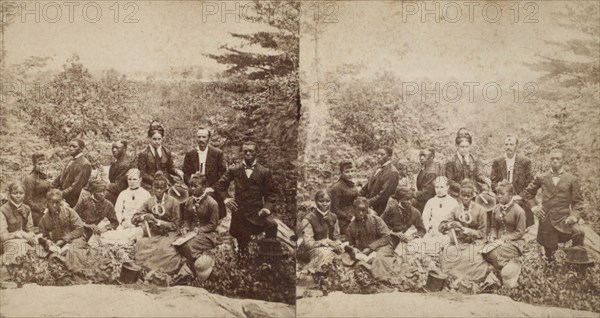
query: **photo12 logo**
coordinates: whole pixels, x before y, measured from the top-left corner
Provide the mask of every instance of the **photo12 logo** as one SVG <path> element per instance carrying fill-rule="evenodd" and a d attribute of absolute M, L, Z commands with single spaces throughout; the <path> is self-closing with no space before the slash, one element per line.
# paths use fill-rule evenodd
<path fill-rule="evenodd" d="M 485 1 L 402 1 L 402 22 L 417 21 L 424 23 L 428 23 L 432 22 L 439 23 L 443 22 L 454 23 L 463 22 L 472 23 L 482 21 L 489 23 L 497 23 L 503 20 L 510 21 L 514 23 L 539 23 L 539 7 L 537 3 L 533 2 L 525 2 L 515 1 L 516 2 L 501 1 L 497 2 Z"/>
<path fill-rule="evenodd" d="M 217 21 L 222 23 L 231 22 L 240 23 L 240 21 L 251 22 L 257 22 L 266 19 L 270 22 L 274 22 L 281 17 L 290 17 L 299 20 L 302 14 L 303 8 L 305 9 L 305 14 L 318 23 L 338 23 L 337 15 L 339 11 L 339 4 L 333 1 L 323 2 L 317 1 L 300 3 L 302 2 L 269 2 L 269 4 L 259 2 L 217 1 L 204 1 L 201 8 L 202 12 L 202 22 Z"/>
<path fill-rule="evenodd" d="M 9 22 L 32 23 L 57 23 L 66 20 L 70 23 L 81 22 L 96 23 L 103 19 L 109 19 L 115 23 L 139 23 L 138 17 L 139 5 L 135 2 L 122 2 L 118 1 L 110 2 L 90 2 L 86 1 L 82 2 L 77 1 L 55 2 L 22 1 L 22 2 L 11 1 L 1 2 L 0 9 L 0 18 L 3 23 Z"/>
<path fill-rule="evenodd" d="M 418 82 L 405 82 L 401 83 L 402 99 L 404 103 L 410 98 L 415 96 L 420 97 L 421 102 L 434 101 L 438 103 L 442 101 L 449 103 L 454 103 L 463 102 L 466 98 L 471 104 L 481 99 L 485 102 L 490 103 L 496 103 L 502 100 L 503 94 L 512 95 L 514 103 L 537 103 L 538 101 L 535 95 L 539 90 L 538 84 L 533 82 L 521 83 L 516 82 L 508 87 L 503 88 L 499 83 L 493 82 L 464 82 L 460 83 L 456 82 L 442 83 L 437 82 L 433 83 Z"/>

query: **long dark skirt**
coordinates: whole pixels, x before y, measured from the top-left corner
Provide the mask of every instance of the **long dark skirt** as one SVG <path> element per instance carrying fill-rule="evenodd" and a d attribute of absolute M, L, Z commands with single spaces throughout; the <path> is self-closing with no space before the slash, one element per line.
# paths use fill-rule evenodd
<path fill-rule="evenodd" d="M 179 251 L 183 256 L 192 261 L 194 261 L 203 254 L 219 245 L 220 241 L 217 232 L 212 232 L 210 233 L 200 233 L 190 240 L 179 247 Z"/>
<path fill-rule="evenodd" d="M 155 236 L 151 238 L 145 237 L 138 240 L 135 245 L 135 259 L 137 263 L 153 271 L 161 271 L 168 274 L 176 274 L 186 261 L 186 258 L 178 252 L 172 244 L 178 237 L 177 233 L 172 232 L 165 236 Z"/>

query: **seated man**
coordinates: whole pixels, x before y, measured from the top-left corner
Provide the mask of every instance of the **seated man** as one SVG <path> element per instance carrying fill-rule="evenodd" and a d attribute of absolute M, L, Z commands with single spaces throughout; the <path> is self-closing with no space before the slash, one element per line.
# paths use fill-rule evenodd
<path fill-rule="evenodd" d="M 52 189 L 48 191 L 46 198 L 48 210 L 40 220 L 40 230 L 44 238 L 52 243 L 61 247 L 68 243 L 76 241 L 81 242 L 83 237 L 84 232 L 83 228 L 84 224 L 83 222 L 75 211 L 63 203 L 63 192 L 57 189 Z"/>
<path fill-rule="evenodd" d="M 367 198 L 359 196 L 354 201 L 354 218 L 348 227 L 346 233 L 349 245 L 367 256 L 374 251 L 377 252 L 371 271 L 374 278 L 384 278 L 389 276 L 391 272 L 391 261 L 393 261 L 393 250 L 390 238 L 390 232 L 384 221 L 373 211 L 368 208 L 369 202 Z"/>
<path fill-rule="evenodd" d="M 382 219 L 391 230 L 391 240 L 394 247 L 396 247 L 400 243 L 407 243 L 416 238 L 420 238 L 424 236 L 426 232 L 420 212 L 416 208 L 412 206 L 413 192 L 410 188 L 404 187 L 398 187 L 395 193 L 390 199 L 384 212 L 381 217 Z M 416 232 L 409 235 L 403 234 L 414 225 Z M 404 244 L 400 246 L 406 246 Z"/>
<path fill-rule="evenodd" d="M 99 235 L 109 230 L 114 230 L 119 226 L 119 222 L 116 216 L 112 203 L 105 198 L 107 191 L 107 185 L 104 181 L 98 180 L 94 180 L 89 184 L 89 189 L 91 193 L 90 197 L 83 198 L 74 208 L 84 223 L 86 228 L 90 229 L 88 236 L 91 236 L 92 233 Z M 100 228 L 98 226 L 106 217 L 110 223 Z"/>

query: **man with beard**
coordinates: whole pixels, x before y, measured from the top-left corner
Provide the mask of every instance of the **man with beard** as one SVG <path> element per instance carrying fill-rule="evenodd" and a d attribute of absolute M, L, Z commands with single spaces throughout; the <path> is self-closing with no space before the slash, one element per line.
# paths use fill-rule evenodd
<path fill-rule="evenodd" d="M 537 235 L 537 242 L 544 247 L 546 258 L 550 261 L 555 261 L 554 254 L 558 247 L 558 243 L 563 243 L 572 240 L 572 246 L 582 246 L 586 235 L 577 224 L 583 209 L 583 198 L 580 189 L 579 180 L 571 173 L 564 171 L 563 164 L 564 153 L 560 150 L 556 149 L 550 152 L 551 169 L 543 174 L 536 176 L 532 182 L 521 192 L 520 197 L 526 200 L 530 200 L 531 210 L 539 219 L 539 227 Z M 542 201 L 541 206 L 537 204 L 535 197 L 540 187 L 542 191 Z"/>
<path fill-rule="evenodd" d="M 111 149 L 113 155 L 115 159 L 111 164 L 109 170 L 109 183 L 107 187 L 106 199 L 114 205 L 119 194 L 128 187 L 127 178 L 127 171 L 135 166 L 134 165 L 131 159 L 127 154 L 127 142 L 122 140 L 113 143 Z"/>
<path fill-rule="evenodd" d="M 257 144 L 251 141 L 245 141 L 242 146 L 243 162 L 230 167 L 225 174 L 216 184 L 216 189 L 225 200 L 225 204 L 232 212 L 230 234 L 237 240 L 239 252 L 247 255 L 251 235 L 257 235 L 264 232 L 266 238 L 276 238 L 278 225 L 271 215 L 275 196 L 270 170 L 256 162 L 258 148 Z M 234 198 L 230 198 L 227 191 L 232 180 L 234 184 Z"/>
<path fill-rule="evenodd" d="M 206 184 L 209 192 L 215 187 L 217 182 L 226 173 L 226 167 L 223 152 L 217 148 L 209 145 L 211 134 L 210 130 L 206 128 L 199 128 L 196 133 L 196 137 L 197 147 L 185 154 L 183 163 L 184 181 L 189 187 L 190 177 L 197 172 L 202 176 L 206 176 Z M 226 209 L 222 198 L 219 193 L 214 192 L 210 194 L 218 204 L 219 208 L 219 218 L 226 217 Z"/>
<path fill-rule="evenodd" d="M 396 246 L 400 243 L 407 243 L 416 238 L 421 238 L 426 234 L 426 230 L 420 212 L 410 204 L 413 196 L 413 190 L 406 187 L 399 187 L 388 202 L 388 205 L 381 217 L 382 219 L 391 230 L 391 237 L 393 245 Z M 410 235 L 405 235 L 404 233 L 414 225 L 417 231 Z"/>
<path fill-rule="evenodd" d="M 416 180 L 416 184 L 417 190 L 413 204 L 414 207 L 422 214 L 425 205 L 429 199 L 435 196 L 435 189 L 434 182 L 437 175 L 434 162 L 435 154 L 435 150 L 432 148 L 427 148 L 420 151 L 419 160 L 421 165 L 421 169 L 418 174 Z"/>
<path fill-rule="evenodd" d="M 367 198 L 370 206 L 379 216 L 385 209 L 389 198 L 394 192 L 399 182 L 400 177 L 398 171 L 391 162 L 393 152 L 391 148 L 386 147 L 379 149 L 376 153 L 376 159 L 378 164 L 380 165 L 369 179 L 366 185 L 362 187 L 359 195 Z"/>
<path fill-rule="evenodd" d="M 53 181 L 52 186 L 61 190 L 63 199 L 68 203 L 70 207 L 74 207 L 78 201 L 81 191 L 87 184 L 90 178 L 92 170 L 92 167 L 90 163 L 83 155 L 83 151 L 85 147 L 83 140 L 77 138 L 70 141 L 68 145 L 69 153 L 72 158 L 68 163 L 59 176 Z"/>
<path fill-rule="evenodd" d="M 337 216 L 341 234 L 345 234 L 346 229 L 354 215 L 353 214 L 353 202 L 358 195 L 359 190 L 354 183 L 354 178 L 356 170 L 352 161 L 348 160 L 344 160 L 339 163 L 340 171 L 340 179 L 328 189 L 328 191 L 331 197 L 331 211 Z"/>
<path fill-rule="evenodd" d="M 534 176 L 531 165 L 530 159 L 516 153 L 516 151 L 518 144 L 518 140 L 515 136 L 509 135 L 505 139 L 504 147 L 505 151 L 505 156 L 498 158 L 493 162 L 491 174 L 490 178 L 492 182 L 492 190 L 497 193 L 497 186 L 502 180 L 512 184 L 514 189 L 515 193 L 521 193 L 531 182 Z M 526 228 L 534 224 L 534 219 L 533 214 L 527 202 L 521 201 L 516 202 L 525 210 L 526 224 Z"/>

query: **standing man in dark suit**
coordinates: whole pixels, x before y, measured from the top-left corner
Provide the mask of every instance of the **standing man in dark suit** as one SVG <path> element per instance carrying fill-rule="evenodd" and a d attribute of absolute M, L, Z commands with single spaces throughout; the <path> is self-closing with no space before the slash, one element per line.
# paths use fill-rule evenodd
<path fill-rule="evenodd" d="M 434 160 L 435 158 L 435 148 L 427 148 L 420 151 L 419 160 L 421 165 L 421 169 L 417 175 L 416 182 L 417 191 L 415 194 L 415 198 L 412 205 L 422 214 L 427 201 L 435 196 L 435 188 L 434 183 L 437 173 Z"/>
<path fill-rule="evenodd" d="M 68 145 L 68 151 L 72 158 L 68 163 L 59 176 L 53 181 L 52 186 L 61 190 L 62 191 L 64 200 L 68 203 L 70 207 L 74 207 L 78 201 L 81 191 L 87 184 L 91 175 L 92 169 L 90 162 L 83 156 L 83 151 L 85 148 L 85 144 L 83 140 L 77 138 L 70 141 Z"/>
<path fill-rule="evenodd" d="M 521 192 L 520 197 L 526 200 L 530 200 L 531 209 L 540 221 L 537 237 L 538 243 L 544 247 L 546 258 L 550 261 L 554 261 L 554 254 L 558 247 L 558 243 L 563 243 L 572 240 L 572 246 L 582 246 L 586 235 L 577 225 L 583 208 L 583 200 L 578 179 L 574 175 L 563 170 L 563 161 L 564 155 L 561 150 L 553 150 L 550 155 L 551 169 L 544 173 L 535 177 L 533 181 Z M 543 191 L 541 206 L 537 204 L 535 197 L 540 187 Z"/>
<path fill-rule="evenodd" d="M 107 192 L 105 198 L 111 202 L 114 205 L 121 191 L 125 190 L 128 186 L 127 179 L 127 172 L 134 167 L 134 163 L 127 154 L 127 142 L 123 140 L 119 141 L 112 143 L 111 150 L 115 160 L 110 164 L 108 176 L 110 182 L 107 187 Z"/>
<path fill-rule="evenodd" d="M 271 215 L 275 196 L 270 170 L 256 162 L 258 147 L 256 143 L 248 141 L 242 144 L 243 162 L 229 167 L 225 174 L 216 184 L 216 190 L 225 200 L 225 204 L 232 212 L 230 234 L 237 240 L 239 252 L 243 254 L 248 254 L 248 246 L 251 236 L 265 232 L 266 238 L 275 238 L 277 234 L 277 223 Z M 234 198 L 228 197 L 228 186 L 233 181 L 235 185 L 234 189 L 235 193 Z"/>
<path fill-rule="evenodd" d="M 492 169 L 490 177 L 492 184 L 492 190 L 496 193 L 498 182 L 506 181 L 512 184 L 516 193 L 520 193 L 532 182 L 534 175 L 531 164 L 531 160 L 526 157 L 517 154 L 516 151 L 518 144 L 518 140 L 515 136 L 510 135 L 506 136 L 504 145 L 505 151 L 505 156 L 498 158 L 493 161 Z M 525 200 L 517 203 L 525 210 L 526 220 L 526 228 L 534 224 L 534 217 L 529 205 Z"/>
<path fill-rule="evenodd" d="M 395 191 L 400 179 L 399 173 L 392 163 L 391 160 L 393 152 L 390 147 L 380 148 L 376 153 L 376 159 L 378 164 L 380 165 L 369 179 L 366 185 L 362 187 L 359 195 L 367 198 L 370 207 L 379 215 L 383 213 L 386 207 L 388 199 Z"/>
<path fill-rule="evenodd" d="M 206 186 L 213 190 L 217 182 L 225 173 L 227 169 L 225 164 L 223 152 L 219 149 L 209 145 L 211 134 L 210 130 L 206 128 L 199 128 L 196 133 L 197 148 L 185 153 L 183 165 L 184 181 L 189 187 L 189 182 L 191 175 L 198 173 L 206 177 Z M 226 209 L 222 198 L 218 192 L 213 192 L 211 195 L 219 205 L 219 218 L 226 217 Z"/>

